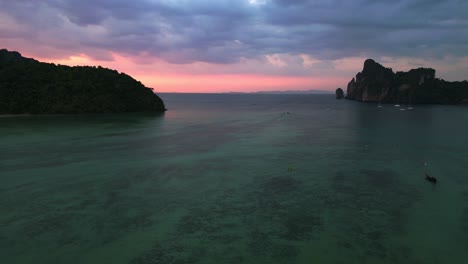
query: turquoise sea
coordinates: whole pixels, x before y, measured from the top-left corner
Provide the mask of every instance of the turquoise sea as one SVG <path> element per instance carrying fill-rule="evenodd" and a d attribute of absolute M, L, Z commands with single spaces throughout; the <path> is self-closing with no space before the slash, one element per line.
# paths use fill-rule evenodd
<path fill-rule="evenodd" d="M 0 263 L 26 263 L 162 263 L 260 263 L 468 263 L 468 106 L 415 105 L 413 110 L 404 111 L 387 104 L 379 112 L 376 104 L 333 99 L 335 95 L 161 94 L 169 110 L 164 114 L 122 114 L 0 117 Z M 435 186 L 424 180 L 425 172 L 439 179 Z"/>

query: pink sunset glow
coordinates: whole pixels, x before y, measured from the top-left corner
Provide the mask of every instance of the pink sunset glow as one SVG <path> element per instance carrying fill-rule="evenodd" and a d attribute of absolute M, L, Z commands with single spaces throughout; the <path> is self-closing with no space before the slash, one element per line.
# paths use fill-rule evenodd
<path fill-rule="evenodd" d="M 19 50 L 23 56 L 35 58 L 40 61 L 71 66 L 101 66 L 123 72 L 142 82 L 145 86 L 153 88 L 155 92 L 202 93 L 274 91 L 296 90 L 294 91 L 309 90 L 333 91 L 338 87 L 346 87 L 346 85 L 362 67 L 365 57 L 350 57 L 327 61 L 320 61 L 303 54 L 295 56 L 287 54 L 277 54 L 265 56 L 263 60 L 254 59 L 250 60 L 243 59 L 236 63 L 228 64 L 203 63 L 197 62 L 185 64 L 175 64 L 153 57 L 122 55 L 111 51 L 107 51 L 110 57 L 103 60 L 94 59 L 84 53 L 63 57 L 52 57 L 42 56 L 40 51 L 25 45 L 19 45 L 24 47 L 19 49 L 7 45 L 8 50 Z M 434 65 L 433 61 L 403 57 L 398 58 L 382 57 L 381 61 L 395 70 L 405 70 L 423 65 Z M 468 59 L 464 58 L 454 63 L 450 60 L 438 62 L 442 71 L 442 77 L 449 75 L 468 65 Z M 297 72 L 291 75 L 291 70 Z M 437 72 L 440 78 L 441 72 Z M 324 64 L 329 66 L 323 68 Z"/>
<path fill-rule="evenodd" d="M 435 10 L 429 5 L 414 6 L 407 4 L 395 5 L 391 2 L 367 5 L 346 3 L 347 8 L 339 9 L 325 1 L 275 1 L 265 0 L 213 1 L 209 0 L 191 1 L 108 1 L 25 1 L 4 1 L 0 3 L 0 48 L 4 48 L 41 61 L 73 66 L 78 65 L 102 66 L 126 73 L 158 92 L 244 92 L 282 90 L 322 90 L 333 91 L 338 87 L 346 88 L 347 83 L 361 70 L 365 59 L 372 58 L 395 71 L 406 71 L 413 68 L 424 67 L 435 68 L 437 77 L 452 81 L 465 79 L 468 66 L 468 55 L 465 43 L 466 28 L 463 8 L 456 8 L 461 14 L 444 13 L 442 7 Z M 440 13 L 428 19 L 414 16 L 413 12 L 422 13 L 424 8 L 429 8 L 426 13 Z M 416 18 L 410 24 L 407 18 Z"/>
<path fill-rule="evenodd" d="M 273 75 L 261 72 L 259 73 L 238 72 L 238 68 L 239 66 L 234 65 L 228 66 L 224 65 L 206 64 L 170 65 L 172 64 L 156 59 L 142 63 L 140 57 L 134 58 L 113 53 L 113 60 L 95 60 L 82 53 L 75 56 L 70 56 L 67 58 L 53 58 L 41 57 L 33 54 L 23 53 L 24 56 L 37 58 L 40 61 L 71 66 L 100 66 L 117 70 L 130 75 L 147 86 L 153 88 L 157 92 L 211 93 L 228 92 L 282 91 L 285 90 L 327 90 L 331 91 L 342 85 L 348 81 L 349 77 L 334 77 Z M 214 74 L 208 74 L 216 68 L 218 72 Z M 357 69 L 361 65 L 356 65 Z M 247 65 L 248 68 L 253 65 Z M 224 68 L 221 72 L 218 70 Z M 229 72 L 237 72 L 234 74 Z"/>

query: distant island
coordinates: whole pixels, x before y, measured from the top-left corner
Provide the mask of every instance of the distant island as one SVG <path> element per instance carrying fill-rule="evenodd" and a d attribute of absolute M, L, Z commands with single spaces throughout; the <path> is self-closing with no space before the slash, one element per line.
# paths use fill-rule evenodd
<path fill-rule="evenodd" d="M 401 104 L 464 104 L 468 103 L 468 81 L 454 82 L 449 82 L 441 79 L 435 78 L 435 70 L 430 68 L 423 68 L 413 69 L 407 72 L 399 72 L 395 73 L 389 68 L 385 67 L 371 59 L 367 59 L 364 63 L 364 67 L 362 71 L 348 83 L 346 99 L 355 100 L 365 102 L 375 102 Z"/>
<path fill-rule="evenodd" d="M 332 91 L 322 90 L 280 90 L 278 91 L 272 90 L 268 91 L 264 91 L 246 92 L 227 92 L 227 94 L 294 94 L 312 94 L 316 95 L 320 94 L 321 95 L 332 94 Z"/>
<path fill-rule="evenodd" d="M 126 74 L 100 67 L 79 66 L 73 67 L 40 62 L 33 59 L 22 57 L 20 53 L 1 49 L 0 54 L 0 114 L 58 114 L 81 113 L 146 112 L 161 112 L 166 110 L 163 101 L 150 89 Z"/>

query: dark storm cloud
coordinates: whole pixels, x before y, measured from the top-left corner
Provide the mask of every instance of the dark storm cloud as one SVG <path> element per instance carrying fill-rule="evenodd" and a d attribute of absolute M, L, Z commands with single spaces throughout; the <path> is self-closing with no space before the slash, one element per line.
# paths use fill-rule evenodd
<path fill-rule="evenodd" d="M 467 46 L 460 47 L 468 33 L 467 22 L 468 5 L 461 1 L 330 1 L 326 2 L 298 1 L 287 1 L 277 0 L 274 5 L 268 7 L 270 16 L 267 17 L 269 23 L 294 30 L 303 27 L 308 28 L 312 34 L 295 34 L 295 38 L 301 39 L 296 50 L 303 52 L 310 53 L 317 49 L 320 58 L 320 51 L 324 52 L 324 57 L 339 57 L 365 54 L 369 56 L 378 54 L 382 55 L 395 56 L 421 55 L 434 57 L 448 55 L 466 55 L 468 51 Z M 318 27 L 322 26 L 323 30 L 312 32 L 314 26 Z"/>
<path fill-rule="evenodd" d="M 423 57 L 468 56 L 468 46 L 465 39 L 468 34 L 468 3 L 464 1 L 405 0 L 357 1 L 334 0 L 324 1 L 290 0 L 250 1 L 206 0 L 192 1 L 186 0 L 173 1 L 82 0 L 78 1 L 66 0 L 18 0 L 14 1 L 0 0 L 0 14 L 14 20 L 19 29 L 9 30 L 1 27 L 0 38 L 31 39 L 39 48 L 48 49 L 54 48 L 61 53 L 87 52 L 94 57 L 106 57 L 105 50 L 134 55 L 143 54 L 156 56 L 172 63 L 186 63 L 197 61 L 220 63 L 231 63 L 243 58 L 255 58 L 273 53 L 308 54 L 321 59 L 335 59 L 352 56 L 408 56 Z"/>

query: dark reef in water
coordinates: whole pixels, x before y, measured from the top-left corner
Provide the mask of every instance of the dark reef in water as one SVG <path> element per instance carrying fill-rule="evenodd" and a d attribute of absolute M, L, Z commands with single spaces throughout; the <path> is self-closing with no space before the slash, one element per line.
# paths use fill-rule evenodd
<path fill-rule="evenodd" d="M 457 104 L 468 103 L 468 81 L 456 82 L 449 82 L 441 79 L 435 78 L 435 70 L 430 68 L 423 68 L 413 69 L 407 72 L 399 72 L 395 73 L 389 68 L 385 67 L 371 59 L 367 59 L 364 63 L 364 67 L 362 71 L 348 83 L 346 99 L 368 102 L 397 103 L 414 104 Z"/>
<path fill-rule="evenodd" d="M 20 53 L 1 49 L 0 54 L 0 114 L 55 114 L 78 113 L 147 112 L 161 112 L 166 110 L 163 101 L 150 89 L 126 74 L 100 67 L 79 66 L 73 67 L 40 62 L 33 59 L 22 57 Z"/>

